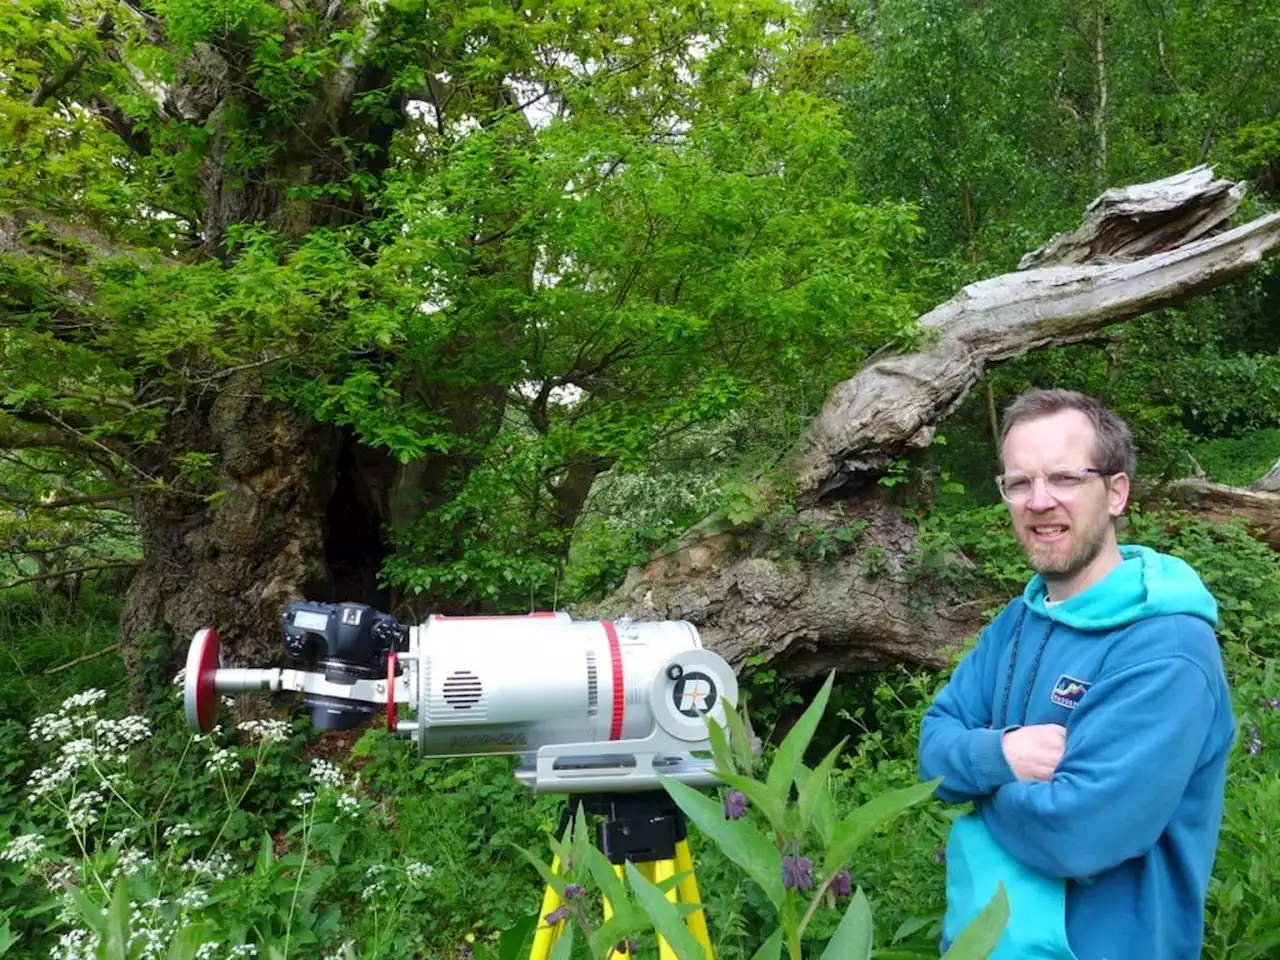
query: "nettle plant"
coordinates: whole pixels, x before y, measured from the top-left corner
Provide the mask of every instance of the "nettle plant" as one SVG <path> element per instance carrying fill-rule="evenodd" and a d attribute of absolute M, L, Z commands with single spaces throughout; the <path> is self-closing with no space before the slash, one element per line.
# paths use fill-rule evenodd
<path fill-rule="evenodd" d="M 812 769 L 802 761 L 828 703 L 835 672 L 776 750 L 762 779 L 753 775 L 762 762 L 746 711 L 727 703 L 728 732 L 712 719 L 709 723 L 716 774 L 727 788 L 721 801 L 675 780 L 664 781 L 665 789 L 690 822 L 758 885 L 776 912 L 776 927 L 755 953 L 753 960 L 804 960 L 870 960 L 874 949 L 874 926 L 870 905 L 861 887 L 853 890 L 848 866 L 862 843 L 902 813 L 932 796 L 937 780 L 883 793 L 839 818 L 829 782 L 847 739 L 843 739 Z M 603 854 L 593 847 L 581 810 L 566 837 L 550 841 L 558 863 L 568 868 L 554 871 L 530 852 L 521 850 L 563 900 L 563 905 L 542 921 L 566 924 L 551 958 L 569 958 L 575 927 L 586 937 L 594 957 L 605 957 L 620 947 L 633 955 L 636 937 L 652 929 L 662 936 L 680 960 L 703 960 L 704 954 L 682 920 L 698 906 L 673 902 L 668 896 L 683 875 L 654 885 L 629 862 L 624 868 L 630 894 Z M 994 952 L 1008 918 L 1008 899 L 1002 887 L 948 949 L 944 960 L 982 960 Z M 594 930 L 585 903 L 589 883 L 608 899 L 612 915 Z M 835 929 L 828 937 L 813 936 L 810 929 L 819 917 Z M 842 910 L 838 922 L 831 923 L 832 910 Z"/>
<path fill-rule="evenodd" d="M 297 732 L 283 720 L 247 720 L 227 731 L 219 725 L 207 735 L 189 735 L 175 764 L 151 749 L 154 732 L 146 716 L 100 717 L 105 692 L 90 689 L 66 699 L 58 711 L 35 719 L 29 736 L 40 756 L 25 788 L 27 830 L 0 849 L 0 880 L 27 882 L 20 910 L 0 910 L 0 954 L 16 941 L 9 919 L 56 916 L 42 927 L 62 932 L 52 954 L 64 958 L 196 958 L 202 960 L 257 956 L 317 955 L 317 947 L 338 938 L 342 919 L 339 907 L 319 901 L 322 891 L 345 886 L 359 903 L 364 925 L 373 928 L 360 947 L 374 956 L 402 947 L 396 928 L 406 900 L 425 899 L 433 868 L 417 861 L 343 863 L 343 843 L 374 811 L 349 777 L 325 759 L 313 759 L 305 781 L 289 747 Z M 255 854 L 246 799 L 265 780 L 287 782 L 290 793 L 275 836 L 264 829 Z M 338 947 L 339 956 L 348 956 L 353 943 Z"/>

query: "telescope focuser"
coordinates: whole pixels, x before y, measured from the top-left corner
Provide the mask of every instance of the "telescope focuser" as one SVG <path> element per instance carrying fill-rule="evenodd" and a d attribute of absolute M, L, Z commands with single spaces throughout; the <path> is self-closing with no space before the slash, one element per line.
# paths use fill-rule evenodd
<path fill-rule="evenodd" d="M 535 613 L 524 616 L 429 617 L 423 625 L 407 626 L 366 604 L 301 601 L 290 604 L 281 621 L 288 669 L 224 668 L 216 630 L 198 630 L 189 649 L 184 694 L 188 725 L 204 733 L 215 725 L 221 694 L 289 690 L 301 693 L 316 728 L 346 731 L 370 720 L 379 707 L 385 708 L 389 732 L 414 741 L 421 756 L 517 755 L 522 759 L 515 775 L 537 792 L 593 793 L 658 789 L 664 775 L 702 786 L 714 784 L 706 718 L 725 726 L 725 704 L 738 701 L 737 678 L 722 657 L 702 647 L 696 628 L 684 621 L 574 621 L 566 613 Z"/>

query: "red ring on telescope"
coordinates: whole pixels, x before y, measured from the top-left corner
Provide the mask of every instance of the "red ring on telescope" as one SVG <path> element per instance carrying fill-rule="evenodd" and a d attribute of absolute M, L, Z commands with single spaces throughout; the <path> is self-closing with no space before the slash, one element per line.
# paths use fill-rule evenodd
<path fill-rule="evenodd" d="M 187 682 L 192 684 L 193 698 L 188 711 L 189 720 L 194 720 L 197 727 L 203 734 L 209 732 L 215 724 L 219 708 L 219 702 L 215 680 L 219 662 L 220 644 L 216 630 L 209 628 L 198 631 L 193 641 L 193 648 L 189 653 Z M 194 679 L 190 676 L 194 667 Z"/>
<path fill-rule="evenodd" d="M 613 622 L 603 620 L 602 624 L 609 642 L 612 665 L 613 689 L 612 721 L 611 725 L 610 740 L 616 741 L 622 738 L 625 704 L 624 675 L 619 639 Z"/>
<path fill-rule="evenodd" d="M 386 712 L 387 731 L 394 733 L 397 725 L 397 707 L 395 697 L 395 682 L 398 656 L 396 652 L 389 652 L 387 662 L 387 689 Z"/>

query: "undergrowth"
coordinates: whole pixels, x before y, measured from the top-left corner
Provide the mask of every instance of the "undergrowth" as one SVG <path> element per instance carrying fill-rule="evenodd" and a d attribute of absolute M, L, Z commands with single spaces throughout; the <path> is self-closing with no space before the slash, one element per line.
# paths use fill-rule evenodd
<path fill-rule="evenodd" d="M 514 780 L 510 758 L 419 761 L 409 745 L 371 728 L 358 737 L 318 734 L 284 705 L 251 698 L 224 710 L 222 727 L 210 738 L 193 737 L 183 724 L 179 686 L 166 681 L 137 717 L 126 708 L 124 673 L 114 655 L 47 672 L 113 643 L 117 603 L 90 595 L 74 606 L 31 594 L 0 598 L 4 677 L 0 740 L 0 883 L 0 953 L 7 957 L 313 956 L 463 958 L 497 954 L 501 934 L 520 940 L 537 914 L 543 882 L 514 848 L 545 849 L 562 809 L 556 797 L 536 797 Z M 1280 560 L 1242 531 L 1164 512 L 1132 516 L 1123 537 L 1183 556 L 1198 570 L 1220 603 L 1222 637 L 1239 723 L 1217 865 L 1210 890 L 1205 957 L 1214 960 L 1275 956 L 1280 949 L 1280 851 L 1270 839 L 1280 834 L 1280 694 L 1274 660 L 1280 640 Z M 916 784 L 915 743 L 921 715 L 947 675 L 902 669 L 839 679 L 812 752 L 850 736 L 831 781 L 839 814 L 885 792 Z M 878 958 L 934 957 L 944 901 L 944 846 L 951 808 L 933 801 L 913 808 L 862 847 L 849 879 L 865 891 L 876 918 Z M 981 578 L 980 596 L 1009 596 L 1025 583 L 1026 570 L 997 510 L 973 510 L 934 517 L 921 544 L 950 558 L 939 566 L 947 576 Z M 771 909 L 761 889 L 696 830 L 690 837 L 717 958 L 748 960 L 760 944 Z M 744 678 L 752 709 L 777 716 L 808 695 L 763 670 Z M 112 911 L 128 922 L 129 944 L 110 944 Z"/>

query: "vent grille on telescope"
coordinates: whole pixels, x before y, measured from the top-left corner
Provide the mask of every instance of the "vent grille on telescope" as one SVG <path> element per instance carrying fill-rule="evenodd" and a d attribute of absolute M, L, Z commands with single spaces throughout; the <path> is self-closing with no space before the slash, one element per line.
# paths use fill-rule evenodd
<path fill-rule="evenodd" d="M 482 687 L 479 677 L 468 671 L 455 671 L 443 682 L 443 699 L 453 708 L 459 710 L 468 710 L 480 701 L 482 694 Z"/>
<path fill-rule="evenodd" d="M 599 695 L 597 666 L 595 653 L 591 650 L 586 650 L 587 673 L 588 717 L 594 717 L 598 716 L 598 699 Z"/>

